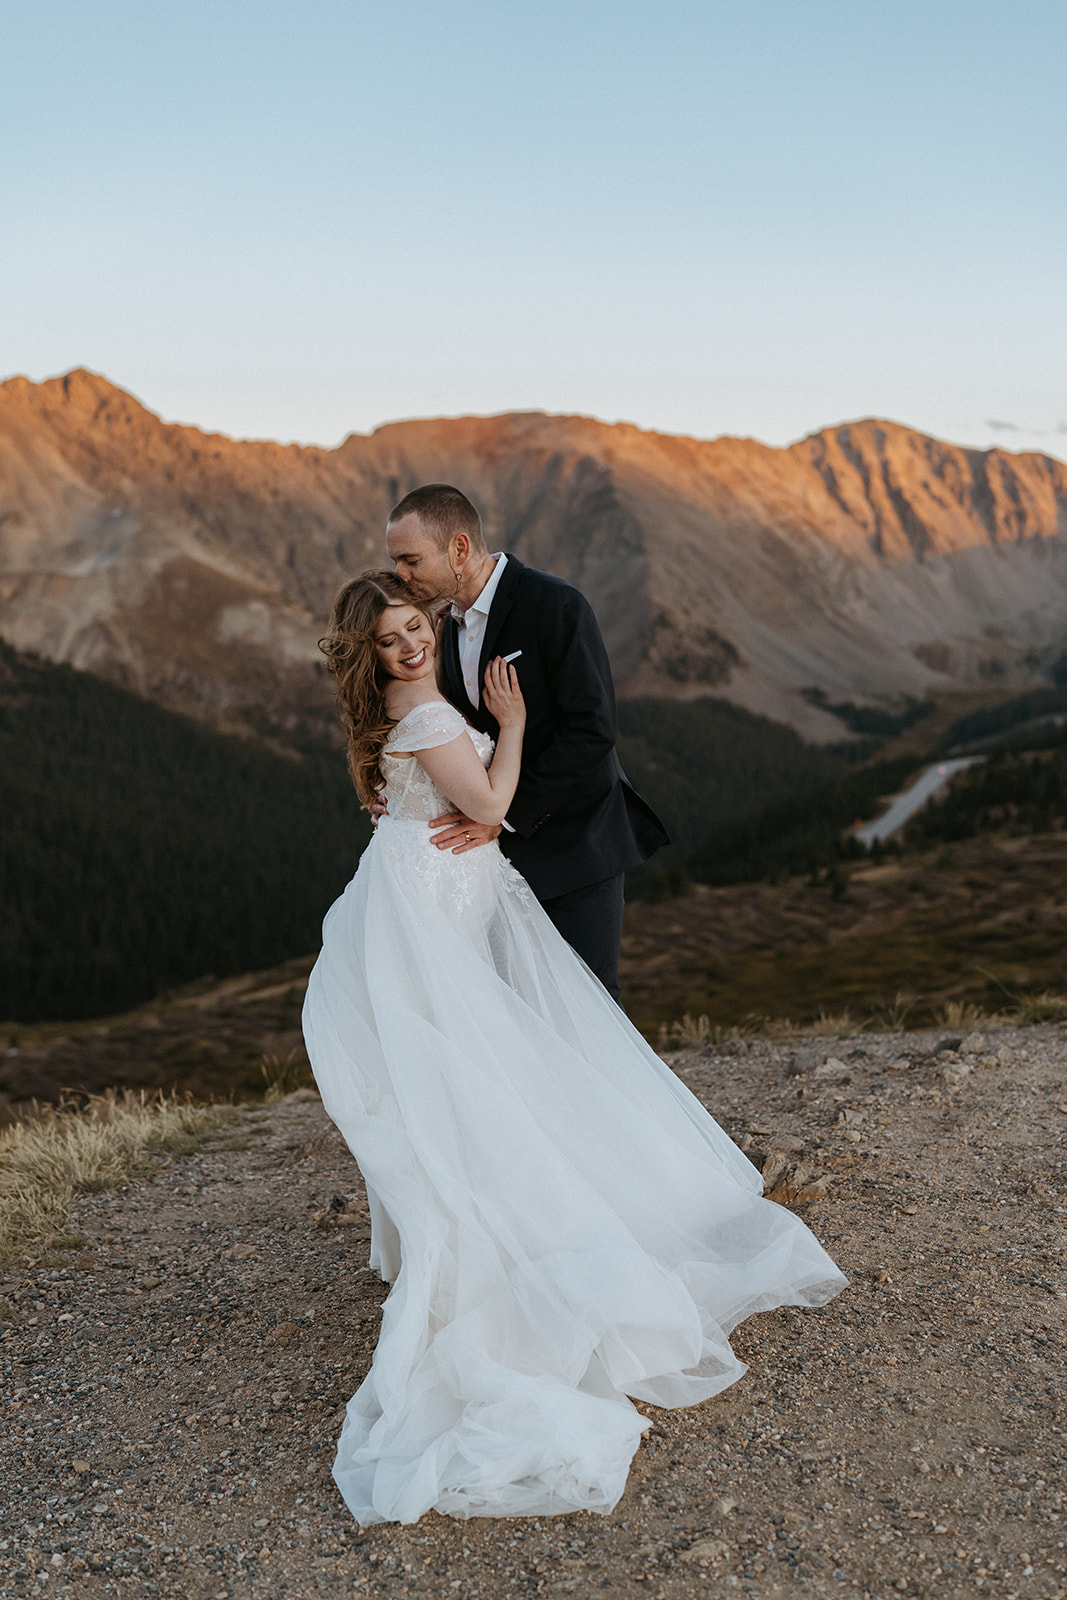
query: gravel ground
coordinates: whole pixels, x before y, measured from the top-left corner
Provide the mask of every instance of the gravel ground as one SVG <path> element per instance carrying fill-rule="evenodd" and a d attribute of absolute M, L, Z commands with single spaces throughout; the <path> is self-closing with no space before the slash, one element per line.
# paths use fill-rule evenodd
<path fill-rule="evenodd" d="M 681 1600 L 696 1595 L 1067 1596 L 1063 1356 L 1067 1029 L 1045 1026 L 950 1041 L 943 1033 L 738 1044 L 677 1052 L 670 1063 L 764 1169 L 769 1191 L 804 1214 L 853 1281 L 827 1309 L 758 1315 L 734 1335 L 750 1372 L 723 1396 L 685 1412 L 654 1412 L 624 1498 L 613 1515 L 461 1523 L 438 1517 L 360 1532 L 328 1475 L 344 1403 L 368 1368 L 385 1290 L 366 1266 L 369 1232 L 359 1174 L 311 1093 L 253 1109 L 198 1153 L 163 1165 L 151 1179 L 83 1202 L 73 1222 L 91 1242 L 76 1255 L 6 1269 L 0 1338 L 6 1420 L 1 1447 L 0 1595 L 250 1597 L 591 1595 Z"/>

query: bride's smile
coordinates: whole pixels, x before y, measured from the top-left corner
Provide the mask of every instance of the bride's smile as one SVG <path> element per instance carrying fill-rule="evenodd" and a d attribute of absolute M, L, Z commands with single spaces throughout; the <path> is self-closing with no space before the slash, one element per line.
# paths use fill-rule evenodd
<path fill-rule="evenodd" d="M 390 676 L 403 681 L 417 681 L 433 672 L 435 641 L 433 629 L 425 613 L 416 606 L 399 604 L 385 607 L 375 630 L 375 641 L 379 658 Z"/>

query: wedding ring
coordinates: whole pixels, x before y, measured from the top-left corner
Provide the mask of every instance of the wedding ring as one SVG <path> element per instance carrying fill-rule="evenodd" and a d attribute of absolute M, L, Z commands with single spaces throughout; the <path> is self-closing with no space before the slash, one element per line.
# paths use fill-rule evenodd
<path fill-rule="evenodd" d="M 471 843 L 471 836 L 468 832 L 464 832 L 464 837 L 467 843 Z"/>

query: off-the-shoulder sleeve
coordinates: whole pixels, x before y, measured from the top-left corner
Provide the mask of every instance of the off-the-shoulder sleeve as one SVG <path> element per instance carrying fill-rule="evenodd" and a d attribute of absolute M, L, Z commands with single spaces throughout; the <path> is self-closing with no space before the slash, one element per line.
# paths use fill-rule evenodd
<path fill-rule="evenodd" d="M 392 732 L 388 743 L 395 749 L 408 752 L 415 752 L 436 747 L 450 742 L 467 729 L 468 725 L 462 715 L 451 705 L 442 701 L 429 701 L 416 706 L 400 720 Z"/>

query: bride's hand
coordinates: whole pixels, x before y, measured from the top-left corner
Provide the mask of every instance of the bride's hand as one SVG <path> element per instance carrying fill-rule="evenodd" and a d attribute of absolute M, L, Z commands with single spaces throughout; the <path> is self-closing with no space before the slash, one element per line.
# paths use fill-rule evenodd
<path fill-rule="evenodd" d="M 485 672 L 484 689 L 484 703 L 501 728 L 511 726 L 523 727 L 526 719 L 526 710 L 515 668 L 499 656 L 489 662 Z"/>

